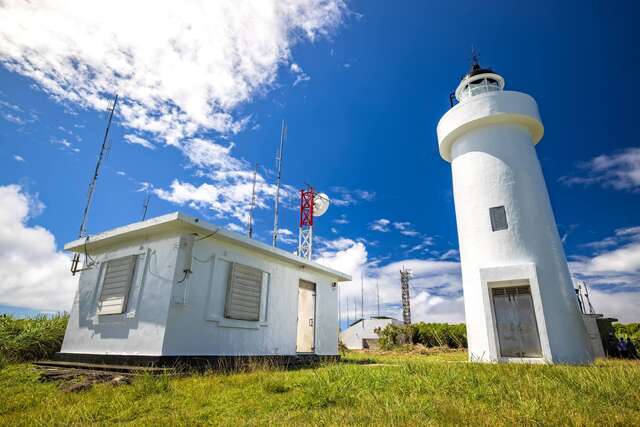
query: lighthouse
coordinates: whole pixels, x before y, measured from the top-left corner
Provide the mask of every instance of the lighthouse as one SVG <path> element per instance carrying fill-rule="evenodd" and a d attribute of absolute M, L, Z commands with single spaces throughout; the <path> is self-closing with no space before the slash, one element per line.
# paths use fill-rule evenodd
<path fill-rule="evenodd" d="M 535 147 L 543 137 L 544 130 L 536 101 L 525 93 L 504 90 L 505 79 L 490 69 L 481 67 L 475 57 L 471 69 L 462 79 L 455 92 L 457 103 L 438 121 L 437 132 L 440 156 L 451 164 L 455 207 L 459 243 L 470 361 L 486 362 L 561 363 L 589 363 L 592 359 L 586 329 L 577 302 L 566 259 Z"/>

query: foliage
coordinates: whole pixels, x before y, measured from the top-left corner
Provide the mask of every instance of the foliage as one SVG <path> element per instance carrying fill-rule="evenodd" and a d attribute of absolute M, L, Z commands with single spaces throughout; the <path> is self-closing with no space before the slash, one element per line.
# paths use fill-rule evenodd
<path fill-rule="evenodd" d="M 43 315 L 31 318 L 21 319 L 8 315 L 0 315 L 0 360 L 15 361 L 28 361 L 42 359 L 50 357 L 60 349 L 68 321 L 68 314 L 48 316 Z"/>
<path fill-rule="evenodd" d="M 407 344 L 420 344 L 427 347 L 467 348 L 466 329 L 465 324 L 428 323 L 420 322 L 419 323 L 408 325 L 396 325 L 390 324 L 378 332 L 380 339 L 380 344 L 383 349 L 392 349 Z"/>
<path fill-rule="evenodd" d="M 136 378 L 132 384 L 116 386 L 101 384 L 81 393 L 64 393 L 53 383 L 40 383 L 34 369 L 25 364 L 11 364 L 0 371 L 0 425 L 149 425 L 324 425 L 328 426 L 385 425 L 488 425 L 495 426 L 528 425 L 626 425 L 640 425 L 640 361 L 609 360 L 590 366 L 489 365 L 465 363 L 465 351 L 450 351 L 441 355 L 428 356 L 397 353 L 382 356 L 374 353 L 349 353 L 341 363 L 328 363 L 315 369 L 282 370 L 267 368 L 244 372 Z"/>
<path fill-rule="evenodd" d="M 629 324 L 614 323 L 613 325 L 616 335 L 619 339 L 623 339 L 630 338 L 636 347 L 640 352 L 640 323 L 627 323 Z"/>

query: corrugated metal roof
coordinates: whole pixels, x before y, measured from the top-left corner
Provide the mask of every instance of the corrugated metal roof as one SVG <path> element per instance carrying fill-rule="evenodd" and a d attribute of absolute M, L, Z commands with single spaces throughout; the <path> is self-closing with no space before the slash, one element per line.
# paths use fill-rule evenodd
<path fill-rule="evenodd" d="M 64 245 L 64 250 L 81 253 L 87 252 L 92 253 L 126 241 L 144 238 L 167 232 L 195 232 L 201 237 L 209 236 L 208 238 L 230 242 L 265 255 L 329 275 L 337 281 L 352 281 L 351 276 L 308 260 L 283 250 L 249 238 L 238 233 L 230 231 L 179 212 L 169 214 L 134 223 L 103 232 L 89 237 L 75 240 Z"/>

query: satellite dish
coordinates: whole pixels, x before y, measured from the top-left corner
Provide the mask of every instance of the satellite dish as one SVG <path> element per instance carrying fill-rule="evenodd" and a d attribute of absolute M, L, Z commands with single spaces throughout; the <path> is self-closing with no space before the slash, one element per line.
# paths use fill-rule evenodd
<path fill-rule="evenodd" d="M 314 195 L 313 216 L 315 217 L 323 215 L 327 210 L 330 204 L 330 200 L 328 196 L 324 193 L 317 193 Z"/>

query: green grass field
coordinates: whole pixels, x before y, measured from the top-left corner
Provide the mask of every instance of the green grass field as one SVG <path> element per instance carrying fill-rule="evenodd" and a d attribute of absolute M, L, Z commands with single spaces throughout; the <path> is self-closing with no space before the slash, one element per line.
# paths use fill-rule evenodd
<path fill-rule="evenodd" d="M 35 370 L 28 364 L 9 364 L 0 371 L 0 425 L 84 425 L 88 424 L 179 425 L 380 425 L 590 425 L 640 425 L 640 363 L 619 361 L 600 362 L 588 367 L 493 365 L 467 364 L 461 351 L 432 355 L 391 354 L 379 355 L 350 353 L 339 363 L 328 364 L 314 369 L 286 370 L 256 367 L 248 372 L 202 374 L 182 377 L 139 377 L 130 385 L 113 386 L 102 384 L 80 393 L 59 392 L 56 383 L 41 383 Z"/>

